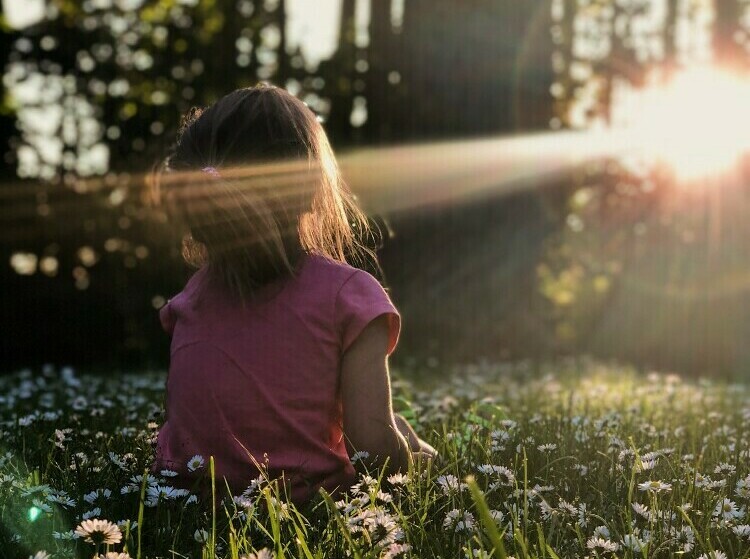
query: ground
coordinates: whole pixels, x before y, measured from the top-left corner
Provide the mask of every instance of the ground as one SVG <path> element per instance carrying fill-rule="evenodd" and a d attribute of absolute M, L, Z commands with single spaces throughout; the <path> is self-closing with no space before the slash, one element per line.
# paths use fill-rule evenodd
<path fill-rule="evenodd" d="M 674 375 L 640 375 L 627 368 L 579 361 L 532 369 L 529 365 L 469 365 L 442 371 L 395 373 L 396 406 L 440 453 L 440 460 L 400 476 L 364 475 L 346 499 L 335 502 L 322 496 L 300 511 L 279 497 L 271 484 L 251 482 L 246 492 L 216 506 L 170 486 L 170 472 L 143 479 L 151 460 L 163 400 L 164 374 L 80 375 L 69 369 L 24 370 L 0 379 L 0 439 L 4 448 L 0 463 L 0 556 L 7 557 L 89 557 L 107 552 L 118 558 L 359 557 L 674 557 L 750 557 L 750 386 L 714 381 L 684 380 Z M 191 467 L 210 473 L 211 457 L 197 457 Z"/>

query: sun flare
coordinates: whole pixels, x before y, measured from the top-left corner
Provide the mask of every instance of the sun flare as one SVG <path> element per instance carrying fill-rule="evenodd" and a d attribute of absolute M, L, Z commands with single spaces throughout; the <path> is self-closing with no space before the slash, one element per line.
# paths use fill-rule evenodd
<path fill-rule="evenodd" d="M 655 83 L 639 90 L 634 90 L 613 101 L 612 127 L 623 133 L 627 145 L 668 165 L 681 184 L 693 184 L 722 174 L 735 166 L 740 157 L 750 152 L 750 77 L 709 66 L 683 70 L 675 74 L 665 83 Z"/>

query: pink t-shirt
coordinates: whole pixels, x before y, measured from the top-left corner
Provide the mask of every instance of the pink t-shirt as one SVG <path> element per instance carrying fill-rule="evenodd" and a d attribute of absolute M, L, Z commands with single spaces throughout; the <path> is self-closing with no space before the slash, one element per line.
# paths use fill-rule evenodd
<path fill-rule="evenodd" d="M 217 486 L 224 486 L 224 476 L 233 492 L 242 492 L 259 473 L 254 461 L 263 465 L 272 479 L 282 475 L 291 485 L 291 499 L 303 502 L 322 486 L 328 491 L 349 487 L 355 475 L 345 447 L 339 386 L 342 355 L 369 322 L 384 313 L 389 316 L 390 332 L 388 355 L 396 348 L 400 329 L 400 316 L 386 292 L 371 274 L 319 255 L 306 254 L 300 263 L 298 277 L 286 280 L 281 291 L 266 300 L 242 305 L 230 299 L 202 267 L 191 277 L 183 291 L 168 302 L 158 313 L 164 329 L 172 335 L 170 364 L 166 397 L 166 420 L 159 433 L 153 470 L 170 469 L 178 472 L 177 485 L 189 486 L 201 470 L 191 474 L 186 463 L 195 455 L 214 457 Z"/>

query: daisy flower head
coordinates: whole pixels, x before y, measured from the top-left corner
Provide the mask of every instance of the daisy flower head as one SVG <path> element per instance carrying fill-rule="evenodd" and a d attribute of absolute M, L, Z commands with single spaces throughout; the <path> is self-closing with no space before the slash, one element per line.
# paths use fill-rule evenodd
<path fill-rule="evenodd" d="M 394 474 L 387 477 L 388 482 L 394 485 L 405 485 L 408 483 L 409 479 L 408 475 L 399 472 L 399 473 Z"/>
<path fill-rule="evenodd" d="M 717 503 L 713 513 L 713 516 L 725 521 L 730 521 L 744 516 L 744 511 L 739 509 L 735 503 L 729 499 L 725 498 Z"/>
<path fill-rule="evenodd" d="M 75 534 L 82 538 L 88 543 L 112 545 L 118 543 L 122 540 L 122 535 L 120 530 L 117 525 L 107 520 L 97 519 L 88 519 L 82 521 L 75 530 Z"/>
<path fill-rule="evenodd" d="M 467 484 L 460 482 L 458 478 L 451 474 L 446 474 L 438 477 L 435 481 L 441 488 L 444 494 L 448 495 L 448 494 L 460 492 L 467 488 Z"/>
<path fill-rule="evenodd" d="M 403 538 L 403 532 L 393 517 L 385 511 L 378 510 L 373 514 L 369 515 L 364 518 L 363 524 L 373 541 L 381 545 L 395 543 Z"/>
<path fill-rule="evenodd" d="M 639 462 L 636 462 L 635 467 L 635 472 L 643 472 L 648 471 L 653 469 L 657 466 L 658 462 L 658 458 L 641 459 Z"/>
<path fill-rule="evenodd" d="M 695 545 L 695 536 L 693 531 L 690 526 L 683 526 L 675 535 L 675 539 L 680 547 L 684 552 L 688 552 L 692 551 Z"/>
<path fill-rule="evenodd" d="M 737 536 L 746 540 L 750 540 L 750 525 L 745 524 L 743 525 L 738 525 L 733 527 L 732 530 Z"/>
<path fill-rule="evenodd" d="M 391 543 L 384 551 L 380 559 L 398 559 L 404 557 L 406 553 L 411 550 L 411 546 L 407 544 L 399 543 Z"/>
<path fill-rule="evenodd" d="M 646 544 L 645 540 L 641 540 L 636 534 L 627 534 L 623 537 L 622 544 L 623 547 L 632 551 L 636 553 L 641 553 Z"/>
<path fill-rule="evenodd" d="M 587 548 L 593 551 L 600 550 L 603 552 L 610 552 L 614 553 L 619 549 L 619 545 L 615 542 L 599 537 L 590 537 L 587 542 Z"/>
<path fill-rule="evenodd" d="M 354 464 L 361 461 L 367 460 L 370 457 L 369 452 L 365 451 L 357 451 L 350 457 L 350 461 Z"/>
<path fill-rule="evenodd" d="M 443 523 L 444 528 L 452 528 L 457 532 L 470 532 L 474 529 L 475 521 L 474 517 L 470 512 L 466 511 L 462 513 L 457 509 L 453 509 L 447 513 Z"/>
<path fill-rule="evenodd" d="M 651 480 L 638 484 L 638 488 L 642 491 L 648 491 L 654 493 L 669 492 L 672 488 L 671 484 L 665 483 L 661 481 L 657 480 Z"/>
<path fill-rule="evenodd" d="M 128 553 L 122 552 L 108 552 L 105 554 L 101 554 L 97 556 L 97 559 L 133 559 Z"/>
<path fill-rule="evenodd" d="M 697 559 L 727 559 L 727 555 L 724 552 L 720 551 L 710 551 L 709 553 L 700 555 Z"/>
<path fill-rule="evenodd" d="M 29 559 L 48 559 L 51 557 L 49 553 L 43 550 L 39 550 L 36 554 L 29 556 Z"/>
<path fill-rule="evenodd" d="M 200 455 L 195 455 L 187 461 L 187 467 L 190 472 L 194 472 L 199 469 L 203 468 L 205 464 L 204 458 Z"/>

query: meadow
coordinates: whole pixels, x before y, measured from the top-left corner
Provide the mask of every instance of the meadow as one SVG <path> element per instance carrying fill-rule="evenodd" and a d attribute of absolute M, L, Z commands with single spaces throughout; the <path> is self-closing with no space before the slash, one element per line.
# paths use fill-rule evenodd
<path fill-rule="evenodd" d="M 750 556 L 750 386 L 721 381 L 689 380 L 666 374 L 641 374 L 624 367 L 577 361 L 534 368 L 527 364 L 472 364 L 441 372 L 440 367 L 394 374 L 395 406 L 440 453 L 440 459 L 398 476 L 366 471 L 344 499 L 322 496 L 300 509 L 282 499 L 274 485 L 259 477 L 240 495 L 216 502 L 170 486 L 171 471 L 146 476 L 161 418 L 165 375 L 159 372 L 119 375 L 78 374 L 70 368 L 25 370 L 0 378 L 0 556 L 11 558 L 249 558 L 351 558 L 632 557 L 740 558 Z M 196 456 L 189 467 L 211 476 L 212 458 Z"/>

